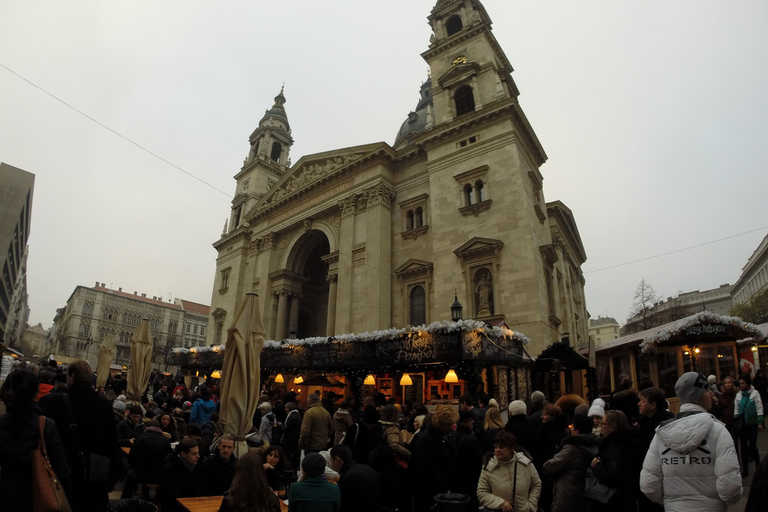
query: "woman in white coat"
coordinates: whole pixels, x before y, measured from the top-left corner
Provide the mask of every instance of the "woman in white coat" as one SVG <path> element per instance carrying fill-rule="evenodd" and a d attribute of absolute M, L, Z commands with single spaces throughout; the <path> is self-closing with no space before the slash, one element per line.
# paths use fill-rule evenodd
<path fill-rule="evenodd" d="M 482 469 L 478 485 L 477 494 L 480 503 L 489 512 L 495 510 L 506 512 L 536 512 L 541 489 L 541 480 L 531 460 L 525 454 L 516 452 L 517 441 L 513 434 L 504 431 L 499 431 L 494 440 L 494 455 Z"/>

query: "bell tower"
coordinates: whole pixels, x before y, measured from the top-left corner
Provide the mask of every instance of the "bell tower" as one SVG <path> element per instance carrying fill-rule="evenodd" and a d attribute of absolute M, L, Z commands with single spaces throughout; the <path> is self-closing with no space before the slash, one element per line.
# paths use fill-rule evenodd
<path fill-rule="evenodd" d="M 421 55 L 430 66 L 434 107 L 434 125 L 449 123 L 459 118 L 481 111 L 487 106 L 500 100 L 516 99 L 519 93 L 511 75 L 512 67 L 491 31 L 492 22 L 487 12 L 479 0 L 439 0 L 428 17 L 433 32 L 428 50 Z"/>
<path fill-rule="evenodd" d="M 280 92 L 275 98 L 273 107 L 266 111 L 258 126 L 249 137 L 250 149 L 239 173 L 234 176 L 237 183 L 235 196 L 232 201 L 231 214 L 226 233 L 232 232 L 243 224 L 247 214 L 264 194 L 282 177 L 291 164 L 289 154 L 293 141 L 284 105 L 286 101 L 283 87 Z"/>

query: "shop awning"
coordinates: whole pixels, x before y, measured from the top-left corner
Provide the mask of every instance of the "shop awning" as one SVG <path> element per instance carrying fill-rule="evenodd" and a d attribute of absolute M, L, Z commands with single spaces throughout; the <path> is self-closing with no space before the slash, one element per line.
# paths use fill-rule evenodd
<path fill-rule="evenodd" d="M 24 354 L 16 350 L 6 346 L 6 345 L 1 342 L 0 343 L 0 349 L 3 353 L 7 353 L 12 354 L 18 357 L 24 357 Z"/>
<path fill-rule="evenodd" d="M 685 344 L 696 343 L 702 344 L 747 339 L 759 339 L 765 337 L 765 331 L 758 326 L 744 321 L 737 317 L 716 314 L 708 311 L 703 311 L 688 317 L 643 331 L 625 336 L 600 345 L 596 349 L 597 354 L 640 346 L 643 353 L 652 353 L 660 346 L 680 346 Z"/>

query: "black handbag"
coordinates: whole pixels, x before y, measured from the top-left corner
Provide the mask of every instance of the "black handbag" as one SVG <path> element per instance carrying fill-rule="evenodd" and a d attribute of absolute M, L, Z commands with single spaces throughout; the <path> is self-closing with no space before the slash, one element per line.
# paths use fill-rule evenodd
<path fill-rule="evenodd" d="M 611 487 L 601 482 L 591 468 L 587 468 L 585 479 L 585 487 L 584 498 L 596 501 L 607 505 L 613 498 L 617 492 L 618 488 Z"/>

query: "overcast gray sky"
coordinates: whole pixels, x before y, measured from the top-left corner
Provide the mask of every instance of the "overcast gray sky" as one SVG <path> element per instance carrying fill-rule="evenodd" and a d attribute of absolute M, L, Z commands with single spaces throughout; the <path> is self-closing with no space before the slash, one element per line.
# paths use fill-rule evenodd
<path fill-rule="evenodd" d="M 28 271 L 30 321 L 50 327 L 56 308 L 63 307 L 76 285 L 92 286 L 96 281 L 131 292 L 210 303 L 216 254 L 212 247 L 227 220 L 234 179 L 248 151 L 247 138 L 283 84 L 295 143 L 291 151 L 293 163 L 306 154 L 378 141 L 392 143 L 401 123 L 418 102 L 418 90 L 429 69 L 419 54 L 426 50 L 431 32 L 426 20 L 435 0 L 360 0 L 206 1 L 0 0 L 0 161 L 36 174 Z M 512 64 L 522 106 L 550 158 L 543 167 L 545 200 L 562 200 L 574 213 L 588 257 L 584 266 L 589 313 L 626 320 L 637 283 L 644 277 L 663 296 L 735 282 L 750 255 L 768 231 L 766 125 L 768 107 L 768 2 L 703 0 L 625 2 L 484 0 L 497 38 Z M 201 183 L 52 98 L 16 74 L 215 188 Z M 722 241 L 633 264 L 626 263 L 726 238 Z"/>

